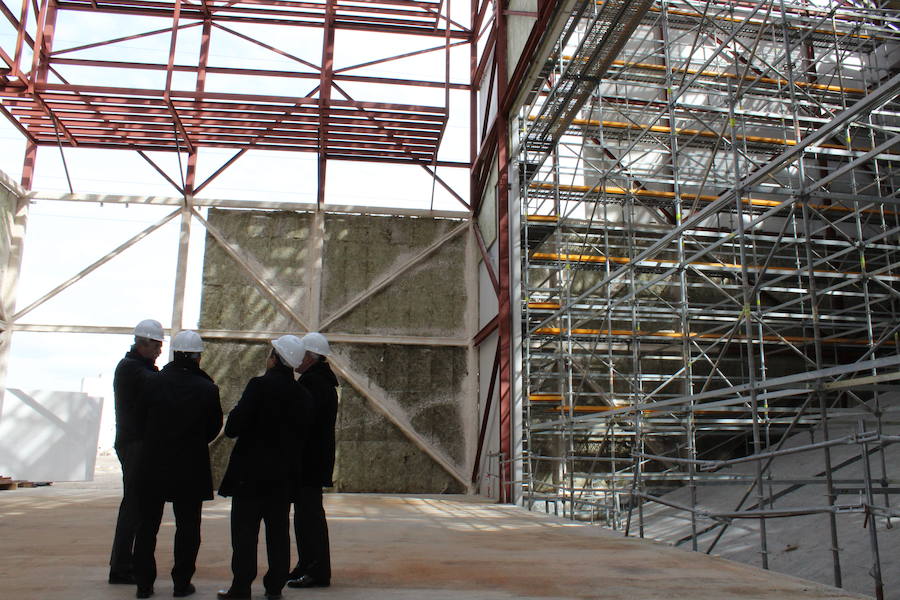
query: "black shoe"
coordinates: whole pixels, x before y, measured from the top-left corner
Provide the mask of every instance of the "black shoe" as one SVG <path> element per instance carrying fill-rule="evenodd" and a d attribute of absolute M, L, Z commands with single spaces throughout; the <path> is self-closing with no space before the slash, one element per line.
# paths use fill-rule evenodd
<path fill-rule="evenodd" d="M 217 597 L 221 600 L 248 600 L 251 598 L 251 594 L 249 592 L 245 593 L 241 593 L 235 592 L 230 589 L 226 590 L 221 590 L 217 592 Z"/>
<path fill-rule="evenodd" d="M 288 587 L 295 588 L 326 587 L 330 586 L 330 580 L 319 580 L 307 574 L 297 579 L 292 579 L 287 582 Z"/>
<path fill-rule="evenodd" d="M 119 573 L 110 573 L 108 580 L 108 584 L 120 584 L 133 585 L 136 583 L 134 578 L 132 574 L 128 573 L 123 574 Z"/>
<path fill-rule="evenodd" d="M 268 600 L 278 600 L 282 598 L 282 593 L 280 592 L 272 592 L 266 591 L 264 595 L 265 599 Z"/>
<path fill-rule="evenodd" d="M 174 586 L 173 597 L 184 597 L 189 596 L 195 593 L 196 589 L 194 585 L 190 583 L 183 586 Z"/>
<path fill-rule="evenodd" d="M 136 593 L 136 598 L 140 599 L 144 599 L 149 598 L 154 595 L 154 589 L 151 587 L 142 587 L 138 586 Z"/>

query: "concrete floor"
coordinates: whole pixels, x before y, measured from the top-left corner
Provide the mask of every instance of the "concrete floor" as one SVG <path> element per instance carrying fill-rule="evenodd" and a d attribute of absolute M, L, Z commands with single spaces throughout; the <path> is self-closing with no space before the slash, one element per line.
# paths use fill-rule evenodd
<path fill-rule="evenodd" d="M 351 494 L 331 494 L 326 497 L 332 541 L 334 580 L 330 589 L 285 590 L 285 600 L 314 599 L 477 600 L 601 598 L 638 600 L 663 599 L 829 599 L 864 598 L 832 588 L 708 556 L 622 536 L 593 526 L 578 524 L 509 506 L 499 506 L 478 498 L 455 496 L 428 497 Z M 58 483 L 50 487 L 0 492 L 0 598 L 29 600 L 122 600 L 134 597 L 134 587 L 106 584 L 108 554 L 119 495 L 118 464 L 109 455 L 100 459 L 94 483 Z M 203 538 L 195 579 L 197 600 L 210 600 L 230 582 L 229 500 L 220 498 L 204 505 Z M 167 508 L 156 553 L 161 576 L 156 585 L 156 597 L 171 597 L 172 586 L 167 574 L 171 566 L 172 516 Z M 263 596 L 259 578 L 254 587 L 255 599 Z M 261 547 L 259 565 L 265 565 Z"/>

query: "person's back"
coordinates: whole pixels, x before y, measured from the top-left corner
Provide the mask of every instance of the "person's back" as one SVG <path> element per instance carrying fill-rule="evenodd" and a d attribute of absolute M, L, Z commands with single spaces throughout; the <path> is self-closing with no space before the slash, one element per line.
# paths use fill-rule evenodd
<path fill-rule="evenodd" d="M 218 389 L 211 379 L 193 360 L 186 360 L 170 362 L 148 386 L 146 404 L 146 425 L 141 476 L 142 492 L 161 493 L 167 501 L 182 498 L 213 499 L 213 488 L 208 446 L 221 429 L 223 420 Z"/>
<path fill-rule="evenodd" d="M 277 364 L 261 376 L 252 378 L 248 383 L 239 403 L 231 412 L 225 427 L 225 434 L 229 437 L 237 438 L 226 473 L 219 490 L 220 495 L 228 496 L 243 492 L 255 492 L 291 484 L 298 478 L 301 470 L 300 458 L 309 416 L 308 404 L 298 401 L 299 392 L 290 368 Z"/>
<path fill-rule="evenodd" d="M 231 509 L 232 557 L 232 582 L 229 588 L 218 593 L 219 598 L 225 600 L 242 600 L 251 598 L 251 586 L 257 574 L 257 548 L 260 523 L 265 522 L 268 569 L 263 578 L 266 598 L 280 598 L 282 589 L 288 577 L 290 558 L 289 514 L 290 501 L 300 481 L 302 452 L 311 413 L 309 394 L 294 381 L 293 372 L 303 354 L 302 344 L 298 338 L 289 335 L 273 340 L 265 374 L 249 381 L 238 403 L 229 415 L 225 428 L 225 435 L 237 439 L 219 490 L 220 496 L 233 496 Z"/>
<path fill-rule="evenodd" d="M 338 405 L 337 391 L 338 381 L 327 362 L 321 359 L 300 376 L 299 383 L 308 390 L 312 399 L 313 415 L 308 438 L 304 452 L 304 468 L 302 478 L 303 484 L 324 487 L 332 487 L 336 445 L 335 436 L 335 428 Z"/>
<path fill-rule="evenodd" d="M 140 401 L 148 374 L 159 372 L 152 359 L 146 358 L 139 353 L 136 347 L 132 347 L 118 363 L 114 373 L 113 385 L 116 422 L 116 434 L 114 448 L 121 448 L 130 443 L 142 440 L 145 428 L 140 416 Z"/>

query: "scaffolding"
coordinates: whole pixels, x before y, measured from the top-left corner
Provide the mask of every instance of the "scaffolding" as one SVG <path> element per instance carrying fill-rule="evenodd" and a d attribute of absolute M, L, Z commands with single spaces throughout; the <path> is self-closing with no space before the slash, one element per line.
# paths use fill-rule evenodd
<path fill-rule="evenodd" d="M 892 496 L 900 490 L 900 473 L 890 473 L 884 450 L 897 441 L 900 328 L 900 145 L 900 14 L 885 3 L 794 1 L 754 2 L 659 0 L 655 2 L 582 2 L 573 8 L 515 123 L 513 176 L 521 210 L 522 419 L 521 496 L 528 507 L 560 510 L 570 518 L 592 519 L 643 537 L 650 507 L 665 505 L 687 515 L 692 549 L 710 551 L 734 520 L 756 523 L 762 566 L 768 568 L 767 520 L 819 513 L 830 532 L 834 584 L 842 586 L 837 520 L 845 513 L 868 515 L 875 596 L 884 594 L 877 531 L 900 515 Z M 743 498 L 735 510 L 710 513 L 697 500 L 704 485 L 743 485 Z M 802 462 L 814 454 L 825 466 L 813 475 L 788 477 L 771 466 L 779 457 Z M 823 500 L 818 506 L 800 506 L 780 500 L 792 486 L 820 486 Z M 837 480 L 835 447 L 852 447 L 863 476 Z M 665 498 L 674 489 L 688 490 L 686 503 Z M 579 101 L 576 88 L 591 87 Z"/>

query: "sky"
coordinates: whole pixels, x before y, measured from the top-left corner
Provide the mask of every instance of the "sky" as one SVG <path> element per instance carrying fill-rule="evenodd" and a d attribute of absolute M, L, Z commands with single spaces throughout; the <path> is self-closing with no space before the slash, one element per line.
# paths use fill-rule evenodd
<path fill-rule="evenodd" d="M 177 218 L 22 319 L 25 323 L 130 326 L 145 318 L 155 318 L 170 326 L 179 222 Z M 97 205 L 39 200 L 31 205 L 17 306 L 23 308 L 173 209 L 142 205 Z M 130 335 L 15 333 L 6 384 L 10 388 L 83 391 L 107 397 L 110 409 L 112 370 L 131 343 Z M 38 152 L 33 190 L 59 194 L 69 191 L 62 155 L 76 193 L 178 196 L 177 192 L 134 152 L 43 147 Z M 329 161 L 326 203 L 458 210 L 463 207 L 418 167 Z M 202 192 L 201 197 L 314 202 L 316 197 L 316 155 L 252 150 Z M 167 22 L 146 18 L 126 18 L 75 11 L 60 13 L 54 48 L 60 49 L 164 27 Z M 338 31 L 334 65 L 339 68 L 395 54 L 438 45 L 439 39 L 392 39 L 388 45 L 383 35 Z M 297 70 L 298 64 L 225 32 L 213 32 L 210 65 Z M 321 59 L 321 30 L 229 24 L 241 33 L 258 38 L 317 65 Z M 67 55 L 73 57 L 166 63 L 170 36 L 160 35 Z M 81 83 L 157 89 L 164 87 L 163 73 L 71 67 L 62 70 L 66 78 Z M 341 86 L 359 100 L 444 105 L 444 90 L 413 87 L 396 88 L 348 83 Z M 452 92 L 450 100 L 450 118 L 440 159 L 468 161 L 468 92 Z M 444 55 L 440 52 L 365 69 L 358 73 L 388 77 L 437 78 L 443 73 Z M 204 232 L 196 219 L 193 223 L 184 327 L 196 327 L 199 313 Z M 0 117 L 0 169 L 17 182 L 21 176 L 25 140 L 13 125 Z M 304 95 L 316 82 L 306 79 L 267 78 L 253 81 L 253 93 Z M 199 45 L 199 27 L 179 32 L 176 62 L 195 63 Z M 198 181 L 202 181 L 234 152 L 203 148 L 198 163 Z M 468 170 L 443 168 L 438 173 L 465 197 L 468 190 Z M 468 48 L 454 49 L 452 82 L 468 81 Z M 149 153 L 176 182 L 180 179 L 178 157 L 174 153 Z M 207 90 L 232 92 L 248 83 L 224 76 L 209 76 Z M 16 32 L 0 17 L 0 46 L 12 56 Z M 194 79 L 180 74 L 172 85 L 177 89 L 194 89 Z M 101 446 L 110 442 L 110 410 L 105 410 Z M 20 14 L 20 3 L 2 0 L 14 14 Z"/>

